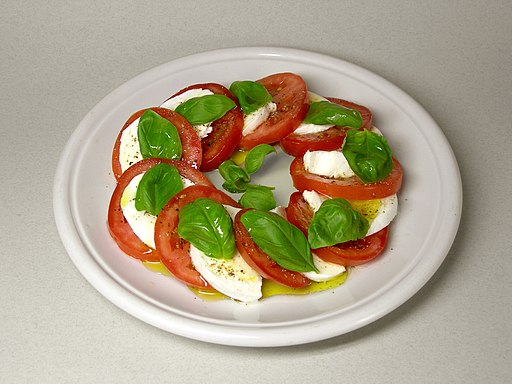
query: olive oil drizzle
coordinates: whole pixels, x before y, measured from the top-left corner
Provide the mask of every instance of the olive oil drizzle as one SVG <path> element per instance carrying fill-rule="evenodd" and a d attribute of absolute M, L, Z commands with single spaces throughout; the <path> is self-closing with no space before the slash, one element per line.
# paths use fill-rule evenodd
<path fill-rule="evenodd" d="M 259 300 L 278 295 L 303 295 L 330 290 L 344 284 L 350 271 L 346 270 L 342 274 L 327 281 L 321 282 L 311 282 L 308 286 L 301 288 L 293 288 L 281 285 L 270 280 L 263 279 L 262 290 L 262 298 Z M 217 291 L 190 287 L 188 288 L 198 297 L 205 301 L 215 301 L 229 299 L 229 297 Z M 153 272 L 172 277 L 170 273 L 161 262 L 143 262 L 144 266 Z"/>

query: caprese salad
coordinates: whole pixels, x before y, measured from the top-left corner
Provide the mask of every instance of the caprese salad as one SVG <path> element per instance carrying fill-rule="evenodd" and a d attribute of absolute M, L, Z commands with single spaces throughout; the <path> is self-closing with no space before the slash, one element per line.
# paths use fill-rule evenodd
<path fill-rule="evenodd" d="M 285 288 L 279 292 L 292 293 L 312 292 L 332 287 L 343 282 L 349 268 L 376 259 L 386 247 L 390 224 L 398 212 L 398 198 L 403 172 L 384 135 L 372 123 L 372 113 L 367 107 L 339 98 L 324 97 L 310 91 L 302 77 L 292 73 L 276 73 L 258 80 L 234 80 L 228 87 L 217 83 L 193 84 L 177 92 L 157 106 L 135 112 L 121 128 L 112 151 L 112 170 L 117 183 L 109 204 L 108 225 L 111 236 L 124 253 L 145 263 L 161 263 L 167 273 L 195 290 L 220 293 L 239 302 L 247 303 L 257 301 L 266 296 L 265 285 L 272 284 Z M 278 146 L 293 159 L 288 173 L 297 191 L 291 194 L 287 207 L 276 206 L 272 186 L 254 184 L 251 176 L 259 171 L 266 157 L 275 153 Z M 216 187 L 205 172 L 218 172 L 225 182 Z"/>

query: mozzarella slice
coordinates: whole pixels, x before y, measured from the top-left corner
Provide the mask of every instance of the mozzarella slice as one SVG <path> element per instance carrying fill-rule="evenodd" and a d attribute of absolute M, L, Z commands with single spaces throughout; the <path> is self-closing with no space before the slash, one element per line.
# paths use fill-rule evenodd
<path fill-rule="evenodd" d="M 370 226 L 366 236 L 372 235 L 389 225 L 396 216 L 398 209 L 398 196 L 395 194 L 382 199 L 368 200 L 353 200 L 349 201 L 354 209 L 363 215 L 369 222 Z M 319 209 L 323 201 L 324 201 L 328 198 L 313 191 L 303 191 L 303 197 L 313 210 L 315 212 Z"/>
<path fill-rule="evenodd" d="M 268 119 L 271 114 L 277 110 L 277 106 L 274 102 L 269 102 L 261 107 L 255 111 L 247 115 L 244 115 L 244 124 L 242 133 L 244 137 L 245 136 L 253 132 L 260 125 Z"/>
<path fill-rule="evenodd" d="M 379 200 L 355 201 L 350 201 L 353 207 L 369 220 L 370 226 L 366 236 L 372 235 L 389 225 L 397 215 L 398 207 L 398 196 L 395 194 Z M 365 206 L 377 206 L 376 211 L 375 208 L 365 209 Z"/>
<path fill-rule="evenodd" d="M 190 254 L 192 262 L 195 268 L 208 283 L 218 291 L 236 300 L 244 302 L 253 302 L 258 300 L 262 295 L 261 286 L 262 288 L 262 279 L 260 275 L 249 266 L 238 251 L 232 259 L 216 259 L 206 255 L 191 244 L 190 249 Z"/>
<path fill-rule="evenodd" d="M 334 126 L 335 125 L 320 125 L 302 122 L 295 130 L 293 133 L 299 135 L 322 132 Z M 328 101 L 327 99 L 321 96 L 310 91 L 308 91 L 308 103 L 310 104 L 321 101 Z"/>
<path fill-rule="evenodd" d="M 199 89 L 191 89 L 185 92 L 165 101 L 160 107 L 170 109 L 174 111 L 178 106 L 192 98 L 196 97 L 200 97 L 213 94 L 210 90 L 198 88 Z M 193 126 L 200 139 L 205 137 L 213 130 L 211 122 L 210 123 Z"/>
<path fill-rule="evenodd" d="M 196 97 L 200 97 L 213 94 L 214 93 L 207 89 L 198 88 L 196 89 L 191 89 L 169 99 L 160 105 L 160 107 L 169 109 L 174 111 L 178 106 L 192 98 Z"/>
<path fill-rule="evenodd" d="M 207 282 L 218 291 L 236 300 L 244 302 L 253 302 L 258 300 L 262 295 L 262 277 L 253 269 L 247 264 L 238 251 L 237 251 L 232 259 L 216 259 L 206 255 L 191 244 L 190 247 L 190 254 L 193 265 Z M 225 205 L 225 207 L 232 219 L 240 209 Z"/>
<path fill-rule="evenodd" d="M 127 186 L 123 192 L 121 199 L 121 208 L 125 218 L 135 234 L 141 241 L 151 248 L 155 249 L 154 232 L 157 217 L 146 211 L 138 211 L 135 206 L 135 200 L 138 186 L 143 176 L 143 173 L 134 177 Z M 191 181 L 182 177 L 184 188 L 195 184 Z"/>
<path fill-rule="evenodd" d="M 323 260 L 315 254 L 313 252 L 313 260 L 314 264 L 319 271 L 318 273 L 313 271 L 309 272 L 304 272 L 303 275 L 309 279 L 316 282 L 320 282 L 329 280 L 343 273 L 346 269 L 344 266 L 329 262 Z"/>
<path fill-rule="evenodd" d="M 140 150 L 140 146 L 138 138 L 138 126 L 140 118 L 135 119 L 128 127 L 124 129 L 121 136 L 119 154 L 119 159 L 121 167 L 122 173 L 132 165 L 143 159 L 143 157 Z"/>
<path fill-rule="evenodd" d="M 331 178 L 347 178 L 355 175 L 345 157 L 341 151 L 308 151 L 304 154 L 303 158 L 305 170 L 314 174 Z"/>

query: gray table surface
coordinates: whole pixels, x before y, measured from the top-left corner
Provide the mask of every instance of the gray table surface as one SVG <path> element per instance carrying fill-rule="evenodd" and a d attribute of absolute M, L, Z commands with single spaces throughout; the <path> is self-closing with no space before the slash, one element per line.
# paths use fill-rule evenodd
<path fill-rule="evenodd" d="M 0 17 L 1 140 L 0 158 L 2 162 L 1 203 L 2 265 L 0 281 L 0 375 L 2 383 L 197 382 L 241 383 L 277 382 L 424 383 L 503 383 L 512 381 L 511 263 L 512 189 L 511 125 L 512 117 L 512 7 L 509 1 L 327 1 L 323 2 L 289 1 L 172 1 L 141 2 L 129 1 L 38 2 L 4 0 Z M 182 56 L 213 49 L 242 46 L 272 46 L 298 48 L 331 55 L 365 67 L 396 84 L 423 105 L 439 124 L 454 150 L 461 170 L 465 203 L 459 232 L 450 253 L 437 273 L 413 298 L 387 316 L 363 328 L 335 338 L 302 346 L 255 349 L 214 345 L 187 339 L 160 330 L 127 314 L 108 301 L 85 280 L 68 257 L 56 230 L 52 206 L 53 179 L 59 156 L 74 129 L 89 110 L 108 93 L 141 72 Z"/>

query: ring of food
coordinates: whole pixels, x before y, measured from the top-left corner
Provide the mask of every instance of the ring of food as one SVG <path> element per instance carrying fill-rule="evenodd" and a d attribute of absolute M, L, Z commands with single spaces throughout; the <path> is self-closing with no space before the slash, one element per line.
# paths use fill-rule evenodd
<path fill-rule="evenodd" d="M 228 87 L 217 83 L 193 84 L 174 93 L 160 105 L 135 112 L 121 128 L 112 150 L 112 170 L 117 183 L 110 200 L 107 223 L 110 234 L 124 253 L 143 262 L 146 266 L 177 279 L 202 297 L 229 298 L 242 303 L 251 303 L 276 294 L 304 294 L 335 288 L 344 282 L 351 268 L 371 261 L 384 254 L 390 233 L 390 224 L 398 212 L 398 193 L 402 185 L 403 171 L 382 132 L 373 125 L 373 115 L 368 107 L 340 98 L 324 97 L 310 91 L 301 75 L 290 73 L 276 73 L 257 80 L 234 80 Z M 286 207 L 276 206 L 273 186 L 255 184 L 250 178 L 259 171 L 267 156 L 277 152 L 279 146 L 292 160 L 289 172 L 295 188 Z M 207 172 L 218 172 L 224 181 L 221 188 L 210 182 Z"/>

